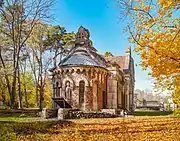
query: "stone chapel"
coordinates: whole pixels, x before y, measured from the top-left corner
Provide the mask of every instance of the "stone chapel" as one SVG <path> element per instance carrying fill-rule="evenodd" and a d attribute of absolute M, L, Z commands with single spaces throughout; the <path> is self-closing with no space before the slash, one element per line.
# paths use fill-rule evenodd
<path fill-rule="evenodd" d="M 74 45 L 70 50 L 67 56 L 60 61 L 59 65 L 55 68 L 51 69 L 52 75 L 53 93 L 52 97 L 53 101 L 53 107 L 55 108 L 59 107 L 64 108 L 69 108 L 78 109 L 87 112 L 98 112 L 104 110 L 102 109 L 126 110 L 130 112 L 134 112 L 134 64 L 133 59 L 131 56 L 131 49 L 129 46 L 124 56 L 117 56 L 105 57 L 99 54 L 92 44 L 90 40 L 90 34 L 88 30 L 81 26 L 78 30 L 76 35 L 76 39 Z"/>

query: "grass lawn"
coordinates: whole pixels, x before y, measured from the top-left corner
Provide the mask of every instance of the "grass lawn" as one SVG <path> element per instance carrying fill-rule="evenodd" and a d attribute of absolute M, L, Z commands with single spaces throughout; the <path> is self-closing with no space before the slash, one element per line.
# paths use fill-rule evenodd
<path fill-rule="evenodd" d="M 97 141 L 140 141 L 162 141 L 160 140 L 167 141 L 180 141 L 180 118 L 169 117 L 165 116 L 160 116 L 158 117 L 152 116 L 150 117 L 134 117 L 120 118 L 98 119 L 91 119 L 69 120 L 62 121 L 52 120 L 41 120 L 40 118 L 36 118 L 24 117 L 25 118 L 12 117 L 11 120 L 7 119 L 4 117 L 0 118 L 0 140 L 10 141 L 17 140 L 21 141 L 26 140 L 31 140 L 39 141 L 37 140 L 52 141 L 84 141 L 88 140 Z"/>
<path fill-rule="evenodd" d="M 136 110 L 135 115 L 136 116 L 165 116 L 170 115 L 174 112 L 170 111 L 158 111 L 152 110 L 148 110 L 144 111 L 146 110 L 140 111 L 142 110 Z"/>
<path fill-rule="evenodd" d="M 32 116 L 32 114 L 24 113 L 14 113 L 8 112 L 6 113 L 0 112 L 0 123 L 2 121 L 3 122 L 10 121 L 14 122 L 12 121 L 17 122 L 22 122 L 31 121 L 35 121 L 39 119 L 40 119 L 40 118 Z"/>

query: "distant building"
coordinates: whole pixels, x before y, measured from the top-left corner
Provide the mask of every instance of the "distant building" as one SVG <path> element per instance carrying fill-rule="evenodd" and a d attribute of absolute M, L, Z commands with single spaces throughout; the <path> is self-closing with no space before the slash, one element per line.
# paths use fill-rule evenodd
<path fill-rule="evenodd" d="M 72 47 L 68 55 L 59 63 L 58 67 L 52 69 L 51 71 L 53 75 L 52 81 L 53 83 L 53 103 L 54 108 L 59 107 L 70 107 L 75 109 L 79 109 L 83 111 L 100 111 L 103 109 L 125 109 L 132 112 L 134 111 L 134 103 L 133 99 L 134 95 L 134 64 L 133 59 L 131 56 L 131 49 L 129 46 L 126 52 L 125 56 L 117 56 L 105 57 L 99 54 L 96 49 L 92 45 L 92 43 L 89 38 L 90 34 L 88 30 L 81 26 L 78 31 L 76 35 L 76 39 L 74 47 Z"/>
<path fill-rule="evenodd" d="M 136 108 L 144 108 L 156 110 L 161 110 L 159 109 L 163 107 L 163 106 L 159 101 L 151 100 L 144 100 L 146 99 L 141 100 L 137 99 L 136 106 Z"/>

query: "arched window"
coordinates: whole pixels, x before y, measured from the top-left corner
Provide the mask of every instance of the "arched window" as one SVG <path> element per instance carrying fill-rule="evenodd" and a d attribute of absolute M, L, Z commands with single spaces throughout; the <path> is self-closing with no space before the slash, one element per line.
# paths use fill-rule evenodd
<path fill-rule="evenodd" d="M 70 88 L 70 81 L 66 81 L 65 84 L 65 98 L 70 98 L 70 94 L 69 96 L 70 90 L 69 92 Z"/>
<path fill-rule="evenodd" d="M 84 97 L 85 87 L 85 83 L 82 79 L 79 83 L 79 102 L 80 104 L 84 103 Z"/>

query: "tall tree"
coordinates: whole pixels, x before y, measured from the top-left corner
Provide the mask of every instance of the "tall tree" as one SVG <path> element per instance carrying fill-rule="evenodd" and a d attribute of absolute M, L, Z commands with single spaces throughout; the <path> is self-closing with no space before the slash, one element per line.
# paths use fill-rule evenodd
<path fill-rule="evenodd" d="M 38 106 L 38 102 L 41 110 L 44 106 L 44 89 L 46 82 L 48 70 L 49 66 L 51 62 L 51 57 L 46 58 L 48 57 L 43 56 L 48 48 L 44 44 L 46 37 L 49 25 L 45 24 L 44 24 L 41 22 L 39 22 L 34 28 L 34 29 L 30 35 L 30 36 L 27 42 L 27 45 L 31 52 L 30 51 L 29 57 L 30 57 L 30 54 L 32 54 L 33 58 L 28 58 L 31 64 L 31 69 L 32 69 L 36 84 L 36 102 Z"/>
<path fill-rule="evenodd" d="M 44 95 L 45 89 L 46 81 L 48 81 L 48 69 L 53 59 L 54 61 L 59 54 L 60 57 L 58 58 L 62 58 L 63 55 L 67 53 L 66 49 L 70 44 L 70 43 L 74 41 L 75 34 L 73 32 L 71 33 L 67 33 L 64 27 L 58 26 L 54 26 L 40 22 L 34 27 L 34 29 L 30 35 L 30 37 L 28 40 L 27 45 L 30 50 L 30 54 L 32 54 L 33 58 L 30 58 L 31 55 L 28 55 L 31 66 L 31 68 L 33 72 L 36 84 L 36 103 L 40 105 L 40 109 L 42 109 L 44 104 L 44 99 L 45 93 Z M 49 50 L 54 52 L 54 55 L 52 56 L 47 57 L 48 52 Z M 55 61 L 53 66 L 56 66 L 56 61 Z"/>
<path fill-rule="evenodd" d="M 114 55 L 110 52 L 105 52 L 104 55 L 106 57 L 112 57 Z"/>
<path fill-rule="evenodd" d="M 11 107 L 15 107 L 16 103 L 16 96 L 17 78 L 19 70 L 20 53 L 22 48 L 23 47 L 24 47 L 26 42 L 30 35 L 34 27 L 39 21 L 40 20 L 45 20 L 49 18 L 50 18 L 50 14 L 51 7 L 54 1 L 55 0 L 3 0 L 3 2 L 1 2 L 0 13 L 0 28 L 1 36 L 6 40 L 3 40 L 3 42 L 6 46 L 7 48 L 11 48 L 13 53 L 12 52 L 13 60 L 12 65 L 13 69 L 12 84 L 10 84 L 10 81 L 8 76 L 6 74 L 6 81 L 8 86 L 8 90 L 10 95 Z M 3 59 L 2 54 L 0 54 L 1 63 L 3 64 L 3 68 L 6 69 L 6 66 L 4 62 L 4 57 Z"/>
<path fill-rule="evenodd" d="M 130 34 L 130 41 L 136 45 L 134 50 L 140 54 L 141 60 L 140 65 L 145 69 L 149 68 L 151 71 L 150 75 L 155 78 L 156 81 L 154 83 L 156 86 L 156 88 L 163 88 L 171 90 L 175 92 L 179 88 L 176 82 L 180 79 L 180 50 L 179 45 L 180 47 L 180 19 L 175 15 L 179 9 L 180 5 L 180 1 L 171 0 L 165 1 L 167 0 L 141 0 L 143 1 L 137 0 L 123 0 L 119 2 L 122 17 L 127 17 L 129 23 L 127 25 L 127 30 Z"/>
<path fill-rule="evenodd" d="M 57 63 L 56 64 L 57 60 L 58 55 L 59 57 L 59 61 L 61 61 L 62 57 L 68 53 L 68 48 L 72 46 L 75 40 L 75 34 L 74 32 L 70 32 L 68 33 L 65 28 L 65 27 L 60 26 L 58 25 L 54 25 L 56 26 L 52 26 L 48 29 L 47 38 L 44 45 L 48 47 L 49 47 L 50 50 L 54 52 L 53 61 L 54 59 L 54 67 L 56 67 Z"/>
<path fill-rule="evenodd" d="M 20 59 L 20 70 L 18 70 L 22 73 L 21 74 L 18 78 L 18 80 L 21 85 L 19 88 L 19 92 L 21 97 L 20 98 L 19 100 L 22 100 L 18 103 L 21 103 L 22 103 L 22 101 L 24 95 L 25 102 L 25 106 L 28 108 L 29 107 L 28 100 L 28 93 L 27 86 L 28 82 L 26 81 L 29 81 L 27 76 L 28 74 L 28 65 L 27 61 L 29 56 L 29 54 L 25 48 L 23 50 L 22 48 Z M 22 104 L 21 104 L 21 108 L 22 106 Z"/>

